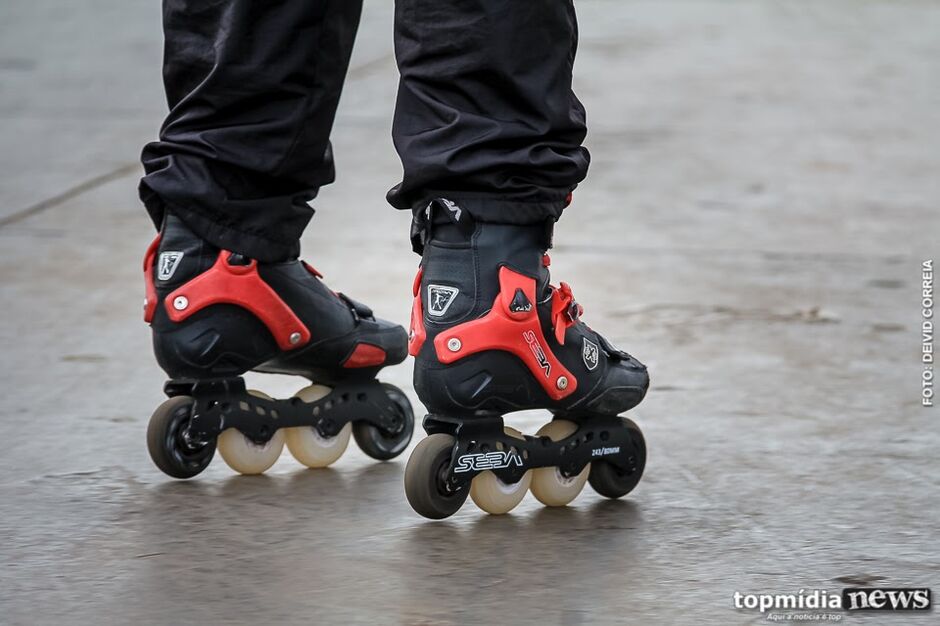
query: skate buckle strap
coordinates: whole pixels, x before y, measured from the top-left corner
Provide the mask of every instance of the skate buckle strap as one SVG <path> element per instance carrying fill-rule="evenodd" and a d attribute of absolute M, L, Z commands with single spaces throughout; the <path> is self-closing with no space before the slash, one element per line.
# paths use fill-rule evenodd
<path fill-rule="evenodd" d="M 559 288 L 552 287 L 551 317 L 556 340 L 564 346 L 566 330 L 577 322 L 583 312 L 583 307 L 575 301 L 570 286 L 562 281 Z"/>
<path fill-rule="evenodd" d="M 355 300 L 340 292 L 334 292 L 337 297 L 346 304 L 350 311 L 353 315 L 357 323 L 362 319 L 374 321 L 374 314 L 371 308 L 364 304 Z"/>
<path fill-rule="evenodd" d="M 550 349 L 542 330 L 536 306 L 522 307 L 518 303 L 524 299 L 531 303 L 536 303 L 536 280 L 503 266 L 499 271 L 500 290 L 489 313 L 483 317 L 451 328 L 437 335 L 434 340 L 435 351 L 439 361 L 447 365 L 474 353 L 494 350 L 499 350 L 511 353 L 520 359 L 532 373 L 549 396 L 556 401 L 571 395 L 577 388 L 577 381 L 574 375 L 565 368 Z M 517 294 L 521 291 L 523 299 Z"/>
<path fill-rule="evenodd" d="M 283 300 L 259 275 L 257 260 L 253 259 L 246 265 L 233 265 L 227 261 L 231 251 L 221 250 L 215 264 L 209 269 L 186 283 L 168 295 L 164 301 L 165 308 L 170 319 L 174 322 L 181 322 L 202 309 L 216 304 L 230 304 L 246 309 L 264 323 L 281 349 L 286 351 L 298 348 L 308 343 L 312 337 L 310 331 Z"/>
<path fill-rule="evenodd" d="M 145 254 L 143 265 L 145 284 L 144 320 L 147 324 L 151 323 L 156 310 L 158 299 L 153 278 L 153 268 L 156 255 L 161 239 L 160 233 L 158 234 L 149 246 Z"/>

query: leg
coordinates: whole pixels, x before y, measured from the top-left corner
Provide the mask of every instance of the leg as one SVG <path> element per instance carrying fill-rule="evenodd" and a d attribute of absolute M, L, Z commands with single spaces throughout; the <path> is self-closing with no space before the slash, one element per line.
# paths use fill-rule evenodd
<path fill-rule="evenodd" d="M 398 0 L 396 37 L 401 78 L 393 135 L 404 166 L 404 181 L 388 194 L 393 206 L 415 210 L 414 242 L 423 259 L 415 282 L 409 348 L 415 359 L 414 385 L 419 398 L 430 412 L 422 424 L 430 435 L 415 450 L 405 472 L 406 494 L 415 511 L 432 519 L 451 516 L 469 496 L 485 511 L 501 515 L 519 504 L 528 489 L 548 507 L 571 503 L 588 481 L 604 496 L 619 497 L 634 489 L 645 466 L 645 443 L 635 423 L 617 415 L 636 407 L 646 395 L 650 380 L 645 366 L 580 320 L 583 309 L 567 284 L 550 285 L 551 228 L 567 203 L 567 195 L 585 176 L 590 157 L 581 144 L 585 134 L 584 110 L 571 90 L 572 65 L 576 46 L 576 25 L 572 0 Z M 554 418 L 529 439 L 503 426 L 503 414 L 530 409 L 549 409 Z"/>
<path fill-rule="evenodd" d="M 404 180 L 387 194 L 392 205 L 401 209 L 423 209 L 430 199 L 444 194 L 480 221 L 523 224 L 559 217 L 569 193 L 585 177 L 590 156 L 582 144 L 586 131 L 583 107 L 570 88 L 577 40 L 576 20 L 572 0 L 442 0 L 435 2 L 397 0 L 395 42 L 401 77 L 393 130 L 394 142 L 403 162 Z"/>
<path fill-rule="evenodd" d="M 141 197 L 158 228 L 167 210 L 183 220 L 198 236 L 216 245 L 265 261 L 283 260 L 299 254 L 299 237 L 314 212 L 306 203 L 315 197 L 320 186 L 333 181 L 334 173 L 329 136 L 360 17 L 361 0 L 229 0 L 221 3 L 204 0 L 164 0 L 165 59 L 164 78 L 170 112 L 160 131 L 160 140 L 144 147 L 142 159 L 146 174 L 140 185 Z"/>
<path fill-rule="evenodd" d="M 248 475 L 263 472 L 279 459 L 283 445 L 304 465 L 322 467 L 338 459 L 352 435 L 365 453 L 377 459 L 394 458 L 408 446 L 414 424 L 410 403 L 402 391 L 374 379 L 384 366 L 400 363 L 406 356 L 407 334 L 401 326 L 378 319 L 369 307 L 327 287 L 315 269 L 297 259 L 299 236 L 313 212 L 306 204 L 333 175 L 329 137 L 361 10 L 361 0 L 165 0 L 166 55 L 165 74 L 170 113 L 157 142 L 144 148 L 141 194 L 160 232 L 145 256 L 146 300 L 144 318 L 151 326 L 156 360 L 170 379 L 163 389 L 170 398 L 155 411 L 148 428 L 148 448 L 157 467 L 171 476 L 188 479 L 207 467 L 216 449 L 234 470 Z M 319 383 L 303 388 L 294 399 L 277 400 L 246 389 L 243 376 L 248 370 L 297 376 Z"/>

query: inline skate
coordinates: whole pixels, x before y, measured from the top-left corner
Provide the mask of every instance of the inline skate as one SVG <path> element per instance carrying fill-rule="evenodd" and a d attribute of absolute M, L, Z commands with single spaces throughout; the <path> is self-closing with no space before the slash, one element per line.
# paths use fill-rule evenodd
<path fill-rule="evenodd" d="M 635 488 L 645 467 L 646 451 L 643 435 L 633 420 L 617 415 L 641 403 L 650 384 L 645 365 L 619 349 L 580 320 L 582 310 L 565 282 L 556 288 L 548 283 L 552 224 L 525 226 L 476 222 L 453 202 L 442 198 L 431 203 L 425 213 L 416 217 L 413 240 L 422 260 L 413 287 L 414 298 L 408 350 L 416 359 L 414 378 L 416 392 L 429 411 L 422 424 L 429 436 L 419 443 L 409 459 L 405 474 L 406 495 L 416 513 L 437 520 L 454 514 L 469 497 L 488 514 L 504 514 L 516 506 L 529 491 L 546 506 L 567 506 L 580 492 L 587 481 L 601 495 L 617 499 Z M 533 408 L 547 408 L 554 417 L 532 437 L 503 425 L 503 414 Z"/>
<path fill-rule="evenodd" d="M 229 467 L 242 474 L 260 474 L 272 466 L 285 446 L 298 461 L 309 467 L 324 467 L 336 461 L 346 448 L 351 434 L 365 454 L 380 460 L 395 458 L 408 446 L 415 421 L 410 402 L 400 389 L 374 379 L 381 367 L 401 362 L 407 354 L 407 335 L 402 327 L 376 318 L 368 307 L 326 287 L 316 269 L 300 260 L 268 264 L 217 248 L 198 237 L 179 219 L 168 214 L 160 233 L 148 249 L 144 262 L 146 287 L 145 320 L 151 325 L 156 359 L 170 377 L 163 390 L 169 398 L 156 409 L 148 425 L 147 442 L 152 461 L 166 474 L 181 479 L 197 475 L 207 467 L 217 449 Z M 276 399 L 246 388 L 242 375 L 248 371 L 304 376 L 313 383 L 288 399 Z"/>

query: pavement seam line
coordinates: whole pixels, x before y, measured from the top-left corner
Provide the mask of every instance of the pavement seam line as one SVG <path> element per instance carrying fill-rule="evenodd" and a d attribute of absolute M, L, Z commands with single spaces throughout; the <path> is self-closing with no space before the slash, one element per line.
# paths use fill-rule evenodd
<path fill-rule="evenodd" d="M 41 201 L 0 219 L 0 228 L 16 223 L 62 204 L 69 200 L 129 174 L 140 168 L 139 163 L 135 162 L 125 164 L 107 173 L 91 178 L 69 188 L 61 193 Z"/>

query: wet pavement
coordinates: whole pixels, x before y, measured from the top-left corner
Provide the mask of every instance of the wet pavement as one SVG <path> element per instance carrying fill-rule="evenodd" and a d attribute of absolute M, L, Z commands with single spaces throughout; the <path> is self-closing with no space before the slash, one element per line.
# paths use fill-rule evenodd
<path fill-rule="evenodd" d="M 218 458 L 198 480 L 175 483 L 151 466 L 143 439 L 149 413 L 162 399 L 163 374 L 153 362 L 141 313 L 140 258 L 153 233 L 135 195 L 138 148 L 155 134 L 161 117 L 159 6 L 103 0 L 80 3 L 42 0 L 0 6 L 0 329 L 3 453 L 0 457 L 0 624 L 317 623 L 457 624 L 760 623 L 766 615 L 732 608 L 733 592 L 784 593 L 858 585 L 935 586 L 940 578 L 937 410 L 920 407 L 920 265 L 925 258 L 940 259 L 940 6 L 926 1 L 658 2 L 579 0 L 582 36 L 575 85 L 589 111 L 592 172 L 557 230 L 553 275 L 572 284 L 589 322 L 650 365 L 654 384 L 647 400 L 632 415 L 645 431 L 650 459 L 641 485 L 624 501 L 607 501 L 586 490 L 570 508 L 546 511 L 530 495 L 511 516 L 486 517 L 469 502 L 453 519 L 430 524 L 410 511 L 401 486 L 404 460 L 375 464 L 353 447 L 331 470 L 305 470 L 286 455 L 263 477 L 236 477 Z M 389 210 L 382 196 L 400 173 L 388 134 L 396 78 L 391 48 L 391 3 L 368 1 L 334 137 L 340 178 L 321 194 L 303 249 L 331 285 L 369 302 L 382 315 L 405 322 L 417 259 L 407 247 L 408 216 Z M 303 384 L 298 379 L 252 376 L 250 383 L 277 397 L 291 394 Z M 933 616 L 851 615 L 845 623 L 929 623 Z M 532 433 L 547 419 L 536 411 L 511 417 L 510 424 Z M 408 361 L 383 376 L 413 396 Z"/>

